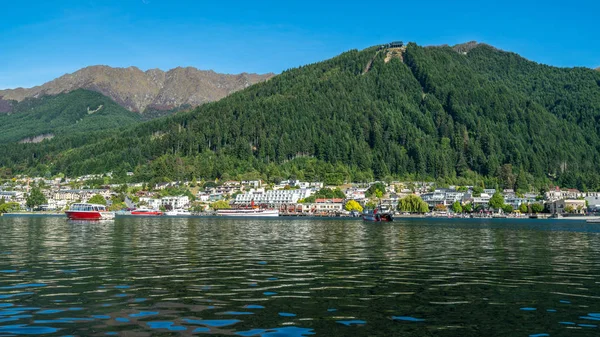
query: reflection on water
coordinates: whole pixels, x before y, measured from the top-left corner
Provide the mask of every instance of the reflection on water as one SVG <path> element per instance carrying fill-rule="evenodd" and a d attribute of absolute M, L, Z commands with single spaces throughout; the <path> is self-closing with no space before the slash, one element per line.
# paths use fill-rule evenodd
<path fill-rule="evenodd" d="M 114 222 L 74 223 L 58 218 L 0 218 L 0 335 L 93 335 L 149 336 L 155 335 L 329 336 L 600 336 L 600 226 L 580 222 L 435 220 L 402 221 L 390 224 L 375 224 L 352 220 L 263 220 L 122 218 Z"/>

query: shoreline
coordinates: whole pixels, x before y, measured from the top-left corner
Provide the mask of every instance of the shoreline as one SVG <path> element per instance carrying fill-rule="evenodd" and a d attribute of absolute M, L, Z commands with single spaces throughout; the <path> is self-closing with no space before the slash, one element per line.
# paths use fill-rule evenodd
<path fill-rule="evenodd" d="M 217 219 L 233 219 L 237 218 L 246 219 L 293 220 L 353 220 L 357 221 L 362 220 L 362 217 L 343 216 L 307 215 L 281 215 L 277 217 L 244 216 L 232 217 L 208 214 L 204 215 L 159 216 L 129 215 L 117 214 L 114 218 L 149 218 L 172 219 L 200 218 Z M 437 216 L 411 215 L 399 215 L 394 217 L 394 221 L 409 220 L 425 220 L 429 219 L 442 220 L 483 220 L 488 221 L 511 220 L 530 220 L 535 221 L 539 220 L 562 221 L 577 221 L 600 220 L 600 216 L 587 216 L 565 217 L 554 218 L 546 217 L 530 218 L 529 216 L 523 217 L 459 217 Z M 63 217 L 67 218 L 64 213 L 5 213 L 0 215 L 4 217 Z"/>

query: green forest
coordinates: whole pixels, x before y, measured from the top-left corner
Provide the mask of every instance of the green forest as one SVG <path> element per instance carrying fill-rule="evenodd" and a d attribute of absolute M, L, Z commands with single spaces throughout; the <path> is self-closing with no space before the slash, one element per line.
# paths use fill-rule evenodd
<path fill-rule="evenodd" d="M 80 89 L 71 92 L 54 96 L 45 96 L 38 98 L 28 98 L 21 102 L 14 102 L 11 114 L 0 114 L 0 124 L 2 128 L 0 135 L 0 143 L 15 142 L 28 138 L 43 135 L 61 136 L 109 129 L 110 130 L 137 123 L 141 120 L 140 115 L 127 110 L 100 93 Z"/>
<path fill-rule="evenodd" d="M 386 51 L 373 47 L 360 51 L 352 50 L 326 61 L 291 69 L 269 80 L 192 110 L 111 131 L 58 137 L 38 144 L 13 144 L 0 146 L 0 163 L 6 175 L 21 172 L 44 175 L 63 173 L 70 176 L 93 173 L 134 171 L 134 180 L 151 181 L 252 177 L 274 180 L 290 177 L 334 183 L 390 178 L 439 181 L 458 184 L 475 183 L 493 187 L 542 189 L 553 183 L 583 189 L 600 189 L 600 73 L 589 68 L 558 68 L 534 63 L 514 54 L 481 44 L 465 53 L 459 53 L 451 47 L 422 47 L 410 42 L 400 56 L 386 62 Z"/>

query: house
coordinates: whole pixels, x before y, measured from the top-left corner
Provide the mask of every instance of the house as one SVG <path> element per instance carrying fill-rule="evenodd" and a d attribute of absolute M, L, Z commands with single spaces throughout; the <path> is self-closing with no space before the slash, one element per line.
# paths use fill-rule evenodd
<path fill-rule="evenodd" d="M 366 199 L 366 195 L 365 194 L 367 190 L 366 188 L 350 188 L 345 191 L 346 198 L 358 201 L 361 201 Z"/>
<path fill-rule="evenodd" d="M 523 204 L 531 204 L 535 202 L 535 199 L 525 198 L 518 197 L 513 195 L 514 196 L 505 196 L 505 200 L 504 203 L 512 206 L 514 210 L 516 210 Z"/>
<path fill-rule="evenodd" d="M 196 199 L 201 202 L 208 202 L 209 200 L 210 194 L 205 192 L 198 192 L 197 196 L 196 194 Z"/>
<path fill-rule="evenodd" d="M 25 204 L 25 197 L 23 192 L 19 191 L 0 191 L 0 198 L 4 198 L 5 202 L 16 202 L 22 205 L 23 207 Z"/>
<path fill-rule="evenodd" d="M 335 198 L 331 199 L 316 199 L 314 203 L 308 205 L 311 207 L 313 213 L 338 213 L 343 211 L 344 207 L 343 199 L 339 198 Z"/>
<path fill-rule="evenodd" d="M 219 201 L 224 199 L 224 197 L 222 193 L 211 193 L 208 198 L 208 202 L 214 202 Z"/>
<path fill-rule="evenodd" d="M 492 195 L 486 193 L 482 193 L 479 197 L 472 197 L 471 202 L 473 209 L 477 208 L 478 206 L 482 206 L 487 208 L 489 206 L 489 202 L 492 196 Z"/>
<path fill-rule="evenodd" d="M 161 200 L 159 199 L 152 198 L 148 197 L 141 197 L 140 200 L 140 204 L 145 204 L 149 207 L 147 208 L 155 209 L 159 209 L 162 204 Z"/>
<path fill-rule="evenodd" d="M 434 208 L 437 205 L 445 205 L 446 195 L 445 193 L 441 192 L 429 192 L 431 193 L 427 193 L 421 194 L 421 199 L 426 203 L 427 203 L 430 208 Z"/>
<path fill-rule="evenodd" d="M 551 214 L 555 214 L 574 213 L 581 214 L 585 213 L 586 209 L 586 201 L 578 199 L 562 199 L 548 203 L 548 208 Z"/>
<path fill-rule="evenodd" d="M 253 188 L 257 188 L 261 187 L 262 183 L 262 181 L 260 180 L 246 180 L 248 181 L 243 181 L 240 183 L 244 186 L 247 186 Z"/>

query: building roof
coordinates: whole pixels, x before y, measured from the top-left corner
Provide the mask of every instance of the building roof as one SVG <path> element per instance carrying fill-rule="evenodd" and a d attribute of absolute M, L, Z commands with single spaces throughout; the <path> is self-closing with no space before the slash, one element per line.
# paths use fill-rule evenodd
<path fill-rule="evenodd" d="M 315 202 L 318 203 L 342 203 L 343 201 L 344 200 L 340 198 L 336 198 L 328 199 L 322 198 L 320 199 L 316 199 Z"/>

